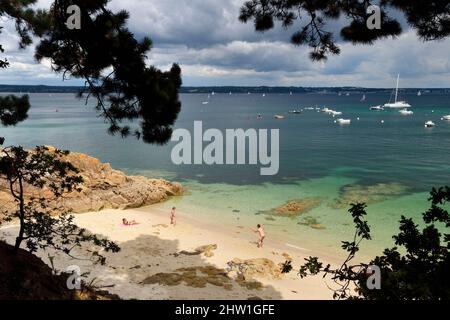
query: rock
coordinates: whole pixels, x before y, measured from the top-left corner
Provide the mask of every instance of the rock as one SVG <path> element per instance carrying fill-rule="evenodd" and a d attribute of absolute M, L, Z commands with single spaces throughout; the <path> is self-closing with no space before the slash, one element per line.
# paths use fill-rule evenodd
<path fill-rule="evenodd" d="M 242 278 L 238 278 L 236 281 L 240 286 L 249 290 L 259 290 L 263 289 L 263 287 L 262 283 L 252 280 L 248 281 L 244 281 L 246 280 Z"/>
<path fill-rule="evenodd" d="M 367 204 L 384 201 L 396 196 L 402 195 L 407 193 L 408 189 L 407 187 L 401 184 L 397 183 L 380 183 L 378 184 L 369 186 L 357 185 L 347 185 L 341 188 L 339 197 L 329 204 L 330 208 L 340 209 L 347 208 L 353 203 L 365 203 Z"/>
<path fill-rule="evenodd" d="M 182 275 L 177 273 L 158 273 L 148 277 L 142 281 L 142 284 L 161 284 L 169 286 L 173 286 L 181 284 L 181 283 L 183 279 Z"/>
<path fill-rule="evenodd" d="M 298 222 L 299 225 L 305 225 L 310 227 L 314 229 L 323 230 L 321 229 L 326 229 L 326 227 L 319 223 L 316 218 L 312 217 L 304 217 L 301 222 Z"/>
<path fill-rule="evenodd" d="M 259 278 L 277 279 L 281 279 L 282 274 L 281 273 L 280 267 L 275 264 L 272 260 L 265 258 L 260 258 L 244 260 L 235 258 L 227 263 L 228 267 L 228 274 L 238 274 L 238 280 L 241 275 L 244 280 Z"/>
<path fill-rule="evenodd" d="M 169 197 L 183 194 L 183 187 L 178 183 L 174 183 L 161 179 L 151 179 L 141 176 L 126 176 L 123 172 L 112 169 L 108 163 L 102 163 L 96 158 L 80 153 L 71 153 L 63 159 L 70 162 L 79 170 L 79 175 L 83 177 L 83 182 L 80 187 L 82 192 L 73 192 L 64 194 L 62 198 L 52 201 L 53 195 L 47 188 L 41 189 L 37 189 L 29 186 L 25 186 L 26 197 L 35 196 L 44 197 L 50 200 L 49 208 L 55 213 L 61 213 L 63 210 L 75 213 L 80 213 L 92 211 L 99 211 L 103 209 L 120 209 L 135 208 L 160 202 L 167 200 Z M 6 204 L 0 208 L 0 215 L 15 209 L 15 205 L 10 194 L 7 190 L 8 186 L 6 180 L 0 177 L 0 203 Z M 55 149 L 50 147 L 50 150 Z"/>
<path fill-rule="evenodd" d="M 263 299 L 257 296 L 252 296 L 247 299 L 248 300 L 263 300 Z"/>
<path fill-rule="evenodd" d="M 293 260 L 291 256 L 287 253 L 283 253 L 282 255 L 286 260 L 291 261 Z"/>
<path fill-rule="evenodd" d="M 206 257 L 210 257 L 214 256 L 214 253 L 212 251 L 217 249 L 217 244 L 209 244 L 211 245 L 207 245 L 201 246 L 197 248 L 193 251 L 187 251 L 183 250 L 179 252 L 174 254 L 175 257 L 182 255 L 192 256 L 204 254 Z"/>
<path fill-rule="evenodd" d="M 157 284 L 169 286 L 175 286 L 183 284 L 189 287 L 200 288 L 204 288 L 208 284 L 215 286 L 222 287 L 226 290 L 232 290 L 232 284 L 230 279 L 226 274 L 225 270 L 217 268 L 213 266 L 195 266 L 193 267 L 181 268 L 169 273 L 158 273 L 146 278 L 142 282 L 142 284 Z"/>
<path fill-rule="evenodd" d="M 201 246 L 195 249 L 196 252 L 200 252 L 201 255 L 203 253 L 206 257 L 210 257 L 214 256 L 214 255 L 213 251 L 217 249 L 217 244 L 211 244 L 209 245 Z"/>
<path fill-rule="evenodd" d="M 272 216 L 287 217 L 294 218 L 298 216 L 308 212 L 316 208 L 321 204 L 319 198 L 311 197 L 309 198 L 299 199 L 295 200 L 291 200 L 284 204 L 276 208 L 270 210 L 264 211 L 259 212 L 258 214 L 262 214 Z"/>

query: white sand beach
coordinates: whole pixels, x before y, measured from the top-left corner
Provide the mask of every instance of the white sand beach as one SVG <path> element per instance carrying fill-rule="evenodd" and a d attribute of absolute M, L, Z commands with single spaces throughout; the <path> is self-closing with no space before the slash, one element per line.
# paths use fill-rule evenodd
<path fill-rule="evenodd" d="M 199 221 L 187 212 L 177 211 L 177 226 L 170 226 L 169 212 L 155 206 L 124 210 L 107 210 L 76 215 L 75 221 L 79 226 L 117 242 L 121 248 L 120 253 L 105 253 L 107 258 L 106 265 L 93 265 L 91 261 L 74 259 L 52 252 L 37 252 L 48 265 L 52 256 L 55 268 L 64 271 L 69 265 L 78 265 L 83 273 L 88 272 L 86 281 L 120 296 L 124 299 L 247 299 L 251 298 L 272 299 L 332 299 L 332 292 L 327 286 L 332 286 L 332 281 L 319 276 L 300 279 L 295 269 L 288 275 L 280 275 L 264 271 L 253 279 L 242 282 L 226 273 L 228 262 L 236 258 L 243 260 L 264 258 L 272 260 L 276 266 L 290 258 L 296 270 L 303 263 L 305 257 L 318 255 L 328 263 L 337 264 L 341 258 L 325 257 L 293 243 L 284 243 L 278 239 L 271 238 L 270 230 L 266 230 L 267 238 L 264 247 L 260 249 L 256 247 L 257 235 L 251 231 L 251 226 L 236 224 L 235 228 L 223 227 L 219 221 Z M 12 243 L 17 226 L 4 226 L 0 231 L 0 237 Z M 217 245 L 217 249 L 201 254 L 195 252 L 196 248 L 206 245 Z M 140 224 L 135 226 L 123 226 L 121 221 L 124 217 L 129 220 L 136 220 Z M 87 250 L 93 249 L 88 247 L 76 251 L 76 257 L 87 257 Z"/>

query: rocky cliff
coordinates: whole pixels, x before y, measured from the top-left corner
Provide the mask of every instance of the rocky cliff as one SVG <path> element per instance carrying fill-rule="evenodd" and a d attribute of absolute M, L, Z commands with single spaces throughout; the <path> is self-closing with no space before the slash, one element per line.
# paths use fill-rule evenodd
<path fill-rule="evenodd" d="M 104 209 L 121 209 L 134 208 L 161 202 L 166 200 L 171 196 L 181 195 L 184 192 L 182 186 L 178 183 L 174 183 L 161 179 L 151 179 L 140 176 L 126 176 L 123 172 L 112 169 L 108 163 L 102 163 L 96 158 L 80 153 L 70 153 L 65 160 L 70 162 L 80 171 L 79 175 L 83 177 L 84 182 L 81 186 L 82 191 L 65 194 L 59 199 L 52 199 L 52 194 L 46 189 L 40 190 L 26 186 L 26 193 L 28 197 L 32 195 L 42 197 L 51 200 L 51 207 L 56 213 L 61 211 L 61 207 L 74 213 L 79 213 L 91 211 L 98 211 Z M 13 200 L 8 190 L 8 186 L 5 180 L 0 176 L 0 214 L 4 213 L 15 208 Z"/>

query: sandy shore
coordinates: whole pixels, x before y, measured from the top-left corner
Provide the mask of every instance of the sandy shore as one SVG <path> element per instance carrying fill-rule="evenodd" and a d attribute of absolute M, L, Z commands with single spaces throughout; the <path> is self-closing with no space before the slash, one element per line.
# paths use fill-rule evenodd
<path fill-rule="evenodd" d="M 257 297 L 263 299 L 332 299 L 332 291 L 326 286 L 333 282 L 329 279 L 324 279 L 320 276 L 300 280 L 295 271 L 278 279 L 267 277 L 258 278 L 249 285 L 223 275 L 228 262 L 235 258 L 244 259 L 266 258 L 271 260 L 276 264 L 286 261 L 287 256 L 293 259 L 292 265 L 296 268 L 304 262 L 303 258 L 319 254 L 294 244 L 286 244 L 278 239 L 274 239 L 268 234 L 264 248 L 260 249 L 256 248 L 256 235 L 252 233 L 249 226 L 237 225 L 232 228 L 222 226 L 219 221 L 198 221 L 187 212 L 177 211 L 177 227 L 169 226 L 169 213 L 155 206 L 131 210 L 105 210 L 100 212 L 80 214 L 76 215 L 76 222 L 79 226 L 117 242 L 122 250 L 115 254 L 106 254 L 107 261 L 105 266 L 93 265 L 91 261 L 74 259 L 52 252 L 40 252 L 36 253 L 49 265 L 51 256 L 56 270 L 64 270 L 71 265 L 78 265 L 83 273 L 88 272 L 87 280 L 125 299 L 247 299 Z M 192 254 L 198 246 L 216 244 L 217 248 L 210 257 L 200 254 Z M 14 225 L 0 229 L 0 237 L 12 242 L 17 229 Z M 138 221 L 139 225 L 128 227 L 121 226 L 122 217 Z M 86 257 L 86 250 L 93 249 L 84 247 L 76 252 L 77 257 Z M 342 260 L 327 256 L 325 262 L 335 264 Z"/>

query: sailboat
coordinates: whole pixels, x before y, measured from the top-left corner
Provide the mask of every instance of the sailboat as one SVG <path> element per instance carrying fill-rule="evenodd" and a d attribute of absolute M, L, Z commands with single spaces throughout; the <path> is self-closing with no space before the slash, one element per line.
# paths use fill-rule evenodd
<path fill-rule="evenodd" d="M 417 96 L 421 96 L 422 94 L 423 93 L 419 90 L 417 94 Z"/>
<path fill-rule="evenodd" d="M 366 101 L 366 96 L 364 93 L 360 101 L 362 102 Z"/>
<path fill-rule="evenodd" d="M 391 108 L 407 108 L 411 107 L 411 105 L 405 101 L 398 101 L 398 97 L 399 79 L 399 74 L 398 74 L 396 87 L 395 92 L 395 99 L 394 103 L 392 103 L 390 102 L 385 104 L 384 107 Z"/>

